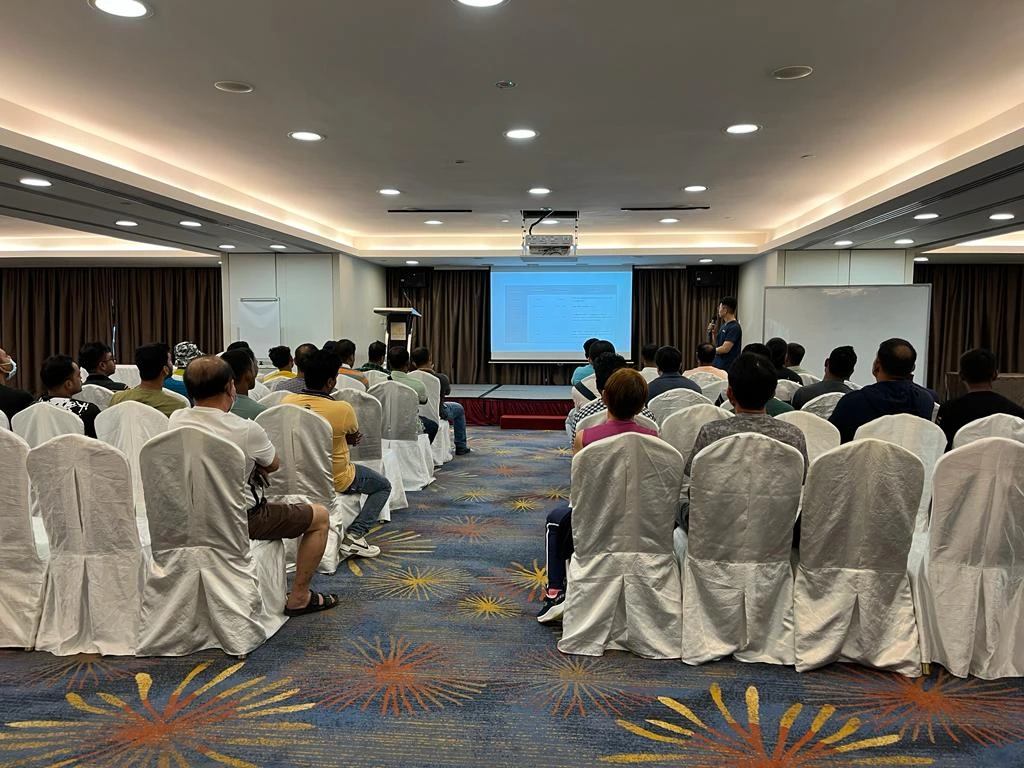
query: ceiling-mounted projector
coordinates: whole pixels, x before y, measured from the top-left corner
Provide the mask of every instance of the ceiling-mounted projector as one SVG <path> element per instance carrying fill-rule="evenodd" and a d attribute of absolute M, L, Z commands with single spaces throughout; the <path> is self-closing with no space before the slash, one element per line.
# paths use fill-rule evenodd
<path fill-rule="evenodd" d="M 539 259 L 575 261 L 579 229 L 579 212 L 575 210 L 532 209 L 522 211 L 523 221 L 523 233 L 522 260 Z M 552 223 L 568 221 L 572 223 L 573 230 L 572 234 L 534 234 L 534 228 L 539 224 L 548 220 Z"/>
<path fill-rule="evenodd" d="M 548 257 L 564 257 L 570 255 L 574 249 L 576 238 L 572 235 L 528 235 L 524 236 L 524 254 L 529 256 Z"/>

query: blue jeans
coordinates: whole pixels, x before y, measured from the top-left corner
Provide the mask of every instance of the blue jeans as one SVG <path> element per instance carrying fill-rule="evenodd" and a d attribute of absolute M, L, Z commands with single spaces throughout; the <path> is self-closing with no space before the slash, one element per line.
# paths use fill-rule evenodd
<path fill-rule="evenodd" d="M 467 445 L 467 435 L 465 413 L 464 407 L 460 403 L 449 401 L 442 404 L 442 414 L 443 418 L 452 423 L 454 430 L 454 440 L 456 448 L 465 448 Z"/>
<path fill-rule="evenodd" d="M 367 498 L 363 504 L 360 512 L 346 533 L 354 538 L 361 538 L 378 519 L 390 495 L 392 487 L 389 481 L 382 475 L 366 467 L 355 464 L 356 475 L 345 494 L 353 493 L 366 494 Z"/>

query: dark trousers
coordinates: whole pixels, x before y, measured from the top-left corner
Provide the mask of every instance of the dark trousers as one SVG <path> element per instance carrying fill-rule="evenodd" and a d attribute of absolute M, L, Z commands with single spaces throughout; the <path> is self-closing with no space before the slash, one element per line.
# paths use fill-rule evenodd
<path fill-rule="evenodd" d="M 428 436 L 431 443 L 433 442 L 438 432 L 439 426 L 438 422 L 422 416 L 419 416 L 420 420 L 423 426 L 424 430 Z"/>
<path fill-rule="evenodd" d="M 571 556 L 574 550 L 571 526 L 571 509 L 566 505 L 553 510 L 547 515 L 546 526 L 546 543 L 545 550 L 548 585 L 549 589 L 565 590 L 567 581 L 566 568 L 566 562 Z"/>

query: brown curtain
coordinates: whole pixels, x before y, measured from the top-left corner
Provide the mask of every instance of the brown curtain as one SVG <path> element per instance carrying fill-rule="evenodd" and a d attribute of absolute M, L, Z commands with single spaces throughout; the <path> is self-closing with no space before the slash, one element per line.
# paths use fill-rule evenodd
<path fill-rule="evenodd" d="M 0 268 L 0 345 L 18 361 L 18 375 L 10 384 L 37 394 L 40 390 L 39 370 L 44 359 L 51 354 L 66 353 L 75 357 L 84 342 L 99 340 L 111 345 L 112 328 L 116 321 L 118 331 L 116 354 L 120 363 L 131 363 L 135 347 L 158 340 L 172 345 L 181 340 L 193 340 L 204 351 L 222 350 L 223 323 L 220 269 L 207 268 Z"/>
<path fill-rule="evenodd" d="M 996 357 L 1000 370 L 1006 372 L 1024 372 L 1024 336 L 1021 332 L 1024 327 L 1024 264 L 952 265 L 920 264 L 915 266 L 915 283 L 932 284 L 928 383 L 944 397 L 945 372 L 957 372 L 960 355 L 970 348 L 981 347 L 991 350 Z"/>
<path fill-rule="evenodd" d="M 521 385 L 568 384 L 576 364 L 489 364 L 489 273 L 485 270 L 433 270 L 427 272 L 426 286 L 421 289 L 403 289 L 398 283 L 403 270 L 387 269 L 387 297 L 391 306 L 413 305 L 423 316 L 416 331 L 416 343 L 430 347 L 438 370 L 448 373 L 453 382 L 464 384 L 516 384 Z M 715 287 L 692 286 L 692 271 L 673 269 L 635 270 L 633 281 L 633 358 L 637 359 L 640 345 L 648 342 L 678 345 L 687 361 L 694 357 L 696 345 L 703 340 L 703 330 L 722 296 L 737 293 L 738 267 L 721 267 L 711 271 L 720 276 L 721 284 Z M 620 350 L 628 358 L 631 350 Z"/>

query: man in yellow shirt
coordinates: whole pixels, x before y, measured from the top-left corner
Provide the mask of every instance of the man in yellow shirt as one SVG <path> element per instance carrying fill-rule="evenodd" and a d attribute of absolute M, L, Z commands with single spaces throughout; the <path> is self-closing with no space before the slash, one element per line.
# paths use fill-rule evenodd
<path fill-rule="evenodd" d="M 303 407 L 316 413 L 328 421 L 332 429 L 332 464 L 335 491 L 339 493 L 355 493 L 368 495 L 359 514 L 344 536 L 340 548 L 341 556 L 375 557 L 380 554 L 380 548 L 365 542 L 365 534 L 377 520 L 391 493 L 391 484 L 385 477 L 366 467 L 350 462 L 349 445 L 357 445 L 361 439 L 355 412 L 348 403 L 334 400 L 330 393 L 337 384 L 338 358 L 323 351 L 315 351 L 306 358 L 303 369 L 306 387 L 300 392 L 286 396 L 282 402 Z"/>
<path fill-rule="evenodd" d="M 294 360 L 290 348 L 286 346 L 278 346 L 268 350 L 268 356 L 277 370 L 270 373 L 263 377 L 264 384 L 277 379 L 284 378 L 290 379 L 296 377 L 293 370 Z"/>

